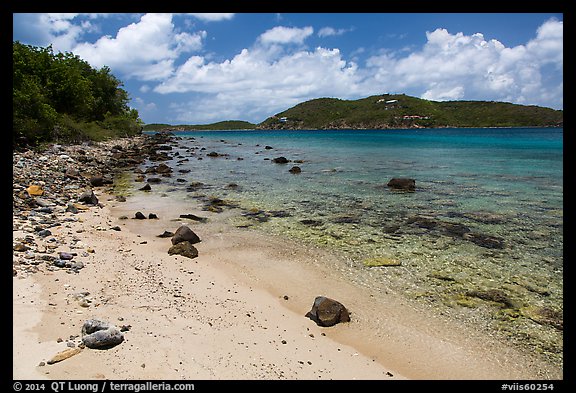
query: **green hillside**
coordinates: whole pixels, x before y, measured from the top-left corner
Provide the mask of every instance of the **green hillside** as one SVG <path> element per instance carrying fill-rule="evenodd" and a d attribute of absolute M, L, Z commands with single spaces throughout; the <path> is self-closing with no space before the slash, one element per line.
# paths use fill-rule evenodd
<path fill-rule="evenodd" d="M 172 126 L 174 125 L 156 123 L 148 124 L 143 127 L 143 131 L 159 131 L 163 130 L 178 131 L 201 130 L 238 130 L 255 129 L 256 125 L 249 122 L 236 120 L 231 120 L 227 121 L 223 121 L 215 123 L 200 125 L 180 125 Z"/>
<path fill-rule="evenodd" d="M 260 129 L 376 129 L 399 128 L 451 127 L 538 127 L 559 126 L 563 125 L 563 111 L 548 108 L 490 101 L 431 101 L 401 94 L 384 94 L 356 100 L 344 100 L 333 98 L 321 98 L 304 102 L 268 118 L 256 127 Z"/>

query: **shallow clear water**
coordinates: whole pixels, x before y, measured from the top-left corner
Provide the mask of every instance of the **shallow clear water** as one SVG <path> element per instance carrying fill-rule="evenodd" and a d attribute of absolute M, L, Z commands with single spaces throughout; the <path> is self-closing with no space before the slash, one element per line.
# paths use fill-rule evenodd
<path fill-rule="evenodd" d="M 563 336 L 557 320 L 562 321 L 563 269 L 563 128 L 499 129 L 350 130 L 328 131 L 221 131 L 177 133 L 179 145 L 170 152 L 176 156 L 167 164 L 175 168 L 172 177 L 162 180 L 161 187 L 173 197 L 196 200 L 217 197 L 240 209 L 231 224 L 241 227 L 250 227 L 299 239 L 309 244 L 324 245 L 347 258 L 348 263 L 338 267 L 360 285 L 399 292 L 441 311 L 500 332 L 510 339 L 530 345 L 560 362 Z M 393 177 L 408 177 L 416 180 L 416 192 L 400 192 L 389 189 L 386 184 Z M 394 261 L 400 266 L 368 267 L 364 263 L 375 256 Z M 271 160 L 282 155 L 292 162 L 277 165 Z M 302 172 L 295 175 L 288 170 L 297 164 Z M 217 157 L 207 156 L 211 152 L 219 153 Z"/>

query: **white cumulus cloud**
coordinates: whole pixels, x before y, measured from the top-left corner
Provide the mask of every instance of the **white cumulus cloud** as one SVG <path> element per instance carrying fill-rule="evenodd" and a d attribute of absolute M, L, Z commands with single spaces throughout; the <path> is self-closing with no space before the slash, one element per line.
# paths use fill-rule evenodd
<path fill-rule="evenodd" d="M 241 90 L 248 94 L 255 89 L 265 89 L 286 96 L 304 96 L 310 92 L 324 93 L 333 92 L 345 93 L 356 83 L 355 76 L 356 64 L 347 62 L 342 57 L 338 49 L 331 50 L 319 47 L 312 51 L 299 51 L 277 58 L 267 58 L 268 53 L 257 49 L 251 50 L 245 49 L 233 58 L 219 63 L 215 62 L 207 62 L 203 57 L 193 56 L 177 69 L 174 76 L 157 85 L 155 91 L 160 93 L 191 92 L 221 93 Z"/>
<path fill-rule="evenodd" d="M 371 85 L 377 83 L 387 91 L 407 92 L 431 100 L 469 99 L 474 100 L 501 100 L 519 103 L 557 106 L 558 102 L 562 103 L 563 22 L 552 19 L 543 24 L 538 30 L 535 37 L 524 45 L 506 47 L 498 40 L 486 40 L 481 33 L 466 35 L 460 32 L 452 33 L 440 28 L 426 34 L 427 42 L 421 49 L 405 55 L 397 53 L 387 53 L 370 58 L 367 63 L 369 77 L 365 80 Z M 556 67 L 560 81 L 552 86 L 543 84 L 542 72 L 546 66 Z"/>
<path fill-rule="evenodd" d="M 128 77 L 132 77 L 148 81 L 153 80 L 162 80 L 171 76 L 174 66 L 174 62 L 182 53 L 189 53 L 201 48 L 203 40 L 206 36 L 206 31 L 196 32 L 192 34 L 184 32 L 176 33 L 171 14 L 145 14 L 138 21 L 118 30 L 116 37 L 104 36 L 93 43 L 86 42 L 77 44 L 72 48 L 74 52 L 94 66 L 99 67 L 106 65 Z"/>
<path fill-rule="evenodd" d="M 284 44 L 293 43 L 302 44 L 304 40 L 308 37 L 313 34 L 313 28 L 309 26 L 301 28 L 291 27 L 277 26 L 267 31 L 260 35 L 259 40 L 261 42 L 264 44 Z"/>
<path fill-rule="evenodd" d="M 201 20 L 210 22 L 217 21 L 228 20 L 233 18 L 235 14 L 233 13 L 188 13 L 188 15 L 193 16 Z"/>
<path fill-rule="evenodd" d="M 327 26 L 329 27 L 325 27 L 321 28 L 318 32 L 318 37 L 338 36 L 342 35 L 351 30 L 349 29 L 337 29 Z"/>
<path fill-rule="evenodd" d="M 221 112 L 213 109 L 219 107 L 234 118 L 246 118 L 250 113 L 252 119 L 263 120 L 269 115 L 305 100 L 319 96 L 348 96 L 352 94 L 361 95 L 356 63 L 345 61 L 338 49 L 328 49 L 319 47 L 312 51 L 298 51 L 279 57 L 270 57 L 270 52 L 256 48 L 243 50 L 232 59 L 221 62 L 207 62 L 203 57 L 193 56 L 177 69 L 173 77 L 157 85 L 153 91 L 164 94 L 173 93 L 203 93 L 207 94 L 193 105 L 175 106 L 173 110 L 178 110 L 179 118 L 184 121 L 186 115 L 194 115 L 194 121 L 207 120 Z M 210 108 L 206 113 L 197 109 L 201 107 Z M 189 107 L 194 107 L 195 111 L 190 111 Z"/>

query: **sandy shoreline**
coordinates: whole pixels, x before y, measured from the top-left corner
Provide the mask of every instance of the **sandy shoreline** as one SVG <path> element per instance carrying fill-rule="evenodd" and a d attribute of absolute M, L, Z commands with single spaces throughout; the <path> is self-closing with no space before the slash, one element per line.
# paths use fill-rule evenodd
<path fill-rule="evenodd" d="M 236 282 L 222 269 L 212 266 L 220 257 L 214 254 L 192 259 L 166 254 L 171 240 L 131 232 L 119 221 L 122 231 L 101 230 L 111 226 L 108 208 L 95 208 L 101 211 L 82 213 L 83 222 L 65 225 L 52 232 L 57 236 L 73 236 L 81 228 L 82 242 L 95 250 L 92 260 L 78 275 L 61 271 L 37 273 L 29 277 L 15 277 L 13 290 L 15 329 L 14 352 L 14 379 L 228 379 L 346 379 L 403 378 L 386 374 L 389 370 L 351 347 L 334 341 L 310 320 L 283 306 L 284 299 L 273 296 L 263 289 Z M 109 350 L 93 350 L 86 348 L 78 355 L 52 365 L 38 366 L 66 347 L 67 337 L 78 335 L 83 321 L 89 318 L 99 318 L 117 324 L 127 324 L 131 326 L 124 342 Z M 88 307 L 83 307 L 69 295 L 88 291 L 93 303 Z M 125 222 L 126 227 L 147 225 L 145 233 L 162 226 L 162 219 L 145 223 Z M 65 339 L 61 344 L 56 342 L 58 338 Z"/>
<path fill-rule="evenodd" d="M 68 222 L 52 230 L 55 237 L 65 239 L 79 238 L 78 251 L 93 248 L 84 267 L 78 274 L 58 270 L 16 275 L 13 279 L 14 354 L 13 379 L 148 379 L 157 380 L 300 379 L 304 380 L 355 379 L 369 380 L 496 379 L 562 379 L 561 373 L 490 338 L 417 310 L 393 294 L 377 294 L 347 284 L 342 275 L 323 267 L 327 259 L 335 257 L 321 250 L 302 249 L 289 241 L 225 225 L 226 213 L 216 214 L 165 203 L 167 199 L 157 195 L 129 198 L 127 202 L 116 202 L 111 196 L 95 191 L 104 207 L 93 207 L 79 214 L 80 222 Z M 89 318 L 99 318 L 117 325 L 130 325 L 124 343 L 107 350 L 84 349 L 73 357 L 51 365 L 39 365 L 66 348 L 66 341 L 79 342 L 82 323 Z M 318 294 L 331 297 L 343 303 L 352 312 L 352 321 L 331 327 L 320 327 L 304 316 Z M 171 239 L 155 236 L 166 230 L 173 231 L 184 222 L 203 239 L 196 245 L 200 255 L 193 259 L 167 254 Z M 207 224 L 177 218 L 183 211 L 210 218 Z M 132 220 L 136 211 L 158 214 L 158 220 Z M 73 295 L 89 291 L 90 307 L 83 307 Z M 59 251 L 70 251 L 70 247 L 63 246 Z"/>
<path fill-rule="evenodd" d="M 387 289 L 379 291 L 353 285 L 347 277 L 346 261 L 330 250 L 303 245 L 289 239 L 230 224 L 229 217 L 240 212 L 230 208 L 220 213 L 205 211 L 199 201 L 181 201 L 157 192 L 138 191 L 121 203 L 106 186 L 91 188 L 99 203 L 85 205 L 78 211 L 68 211 L 70 200 L 82 191 L 91 173 L 80 174 L 70 169 L 71 163 L 86 171 L 100 169 L 79 163 L 114 155 L 113 151 L 75 147 L 67 150 L 58 149 L 41 157 L 31 154 L 15 155 L 14 168 L 19 170 L 14 182 L 13 239 L 13 379 L 18 380 L 356 380 L 562 380 L 562 370 L 472 327 L 456 323 L 443 315 L 413 303 Z M 107 350 L 84 348 L 71 357 L 52 364 L 48 361 L 62 351 L 80 348 L 82 323 L 95 317 L 125 329 L 123 342 Z M 323 328 L 305 316 L 318 296 L 330 297 L 344 304 L 351 313 L 351 321 Z M 166 231 L 174 232 L 181 225 L 187 225 L 201 238 L 196 259 L 167 253 L 172 239 L 157 236 Z M 24 191 L 31 182 L 44 184 L 49 196 L 35 201 Z M 79 268 L 57 267 L 53 255 L 62 252 L 74 255 L 72 262 L 81 264 Z M 193 214 L 207 218 L 206 223 L 180 218 L 180 214 Z M 158 219 L 134 219 L 136 212 L 157 214 Z M 38 204 L 58 206 L 57 215 L 48 207 L 39 213 Z M 40 228 L 49 228 L 50 236 L 38 236 Z M 142 156 L 137 145 L 133 151 Z"/>

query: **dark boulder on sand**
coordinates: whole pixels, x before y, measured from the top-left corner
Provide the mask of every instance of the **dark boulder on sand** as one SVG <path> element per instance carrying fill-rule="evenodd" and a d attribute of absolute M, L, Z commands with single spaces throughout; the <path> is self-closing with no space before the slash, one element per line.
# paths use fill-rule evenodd
<path fill-rule="evenodd" d="M 92 190 L 86 190 L 79 196 L 78 201 L 84 203 L 84 204 L 97 205 L 99 201 L 95 194 L 94 194 Z"/>
<path fill-rule="evenodd" d="M 322 296 L 317 296 L 313 304 L 312 308 L 305 316 L 316 322 L 317 325 L 325 327 L 329 327 L 341 322 L 349 322 L 350 320 L 349 313 L 345 306 L 335 300 Z"/>
<path fill-rule="evenodd" d="M 170 255 L 181 255 L 192 259 L 198 257 L 198 250 L 193 246 L 191 242 L 187 241 L 182 241 L 178 243 L 171 246 L 167 253 Z"/>
<path fill-rule="evenodd" d="M 181 225 L 176 231 L 172 237 L 171 241 L 173 245 L 175 245 L 181 242 L 187 241 L 193 244 L 198 243 L 202 240 L 186 225 Z"/>
<path fill-rule="evenodd" d="M 205 217 L 203 217 L 197 216 L 193 214 L 180 214 L 180 216 L 178 217 L 183 218 L 190 219 L 194 221 L 201 222 L 206 222 L 209 220 Z"/>
<path fill-rule="evenodd" d="M 156 236 L 160 238 L 166 238 L 175 236 L 174 235 L 174 233 L 169 231 L 164 231 L 162 234 L 158 235 Z"/>

